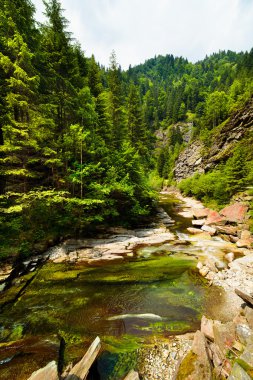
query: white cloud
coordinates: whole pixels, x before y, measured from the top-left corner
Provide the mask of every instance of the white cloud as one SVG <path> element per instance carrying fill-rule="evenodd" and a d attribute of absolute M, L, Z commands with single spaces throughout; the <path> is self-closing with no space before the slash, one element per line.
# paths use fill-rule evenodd
<path fill-rule="evenodd" d="M 127 68 L 129 64 L 134 65 L 142 62 L 147 59 L 159 54 L 172 54 L 186 57 L 192 61 L 202 59 L 206 54 L 210 54 L 221 49 L 238 51 L 251 49 L 253 45 L 253 0 L 91 0 L 62 0 L 62 6 L 66 10 L 65 16 L 70 22 L 70 29 L 79 41 L 89 57 L 93 52 L 98 62 L 108 66 L 110 52 L 115 49 L 118 60 L 122 67 Z M 39 7 L 40 13 L 42 0 L 33 0 L 34 4 Z"/>

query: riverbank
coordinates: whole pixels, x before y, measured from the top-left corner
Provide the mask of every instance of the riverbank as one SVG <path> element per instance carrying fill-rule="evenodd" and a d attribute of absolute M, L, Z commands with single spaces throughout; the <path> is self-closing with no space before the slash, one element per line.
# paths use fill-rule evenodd
<path fill-rule="evenodd" d="M 173 206 L 176 211 L 175 222 L 163 209 L 159 209 L 157 216 L 150 226 L 133 230 L 115 228 L 102 232 L 95 238 L 76 240 L 70 239 L 38 256 L 24 262 L 24 270 L 32 275 L 27 279 L 32 282 L 37 295 L 36 279 L 40 290 L 42 285 L 46 291 L 66 281 L 69 287 L 75 278 L 73 292 L 84 281 L 91 286 L 96 285 L 97 278 L 104 287 L 109 279 L 109 284 L 117 284 L 117 288 L 126 278 L 124 272 L 127 268 L 136 266 L 136 273 L 141 269 L 139 282 L 145 279 L 143 289 L 147 288 L 156 292 L 152 281 L 167 277 L 166 270 L 170 262 L 164 260 L 168 252 L 172 259 L 182 253 L 190 260 L 194 259 L 195 264 L 201 275 L 205 277 L 212 293 L 205 305 L 208 321 L 219 320 L 222 328 L 233 321 L 241 312 L 242 301 L 233 291 L 235 286 L 245 289 L 251 286 L 250 274 L 242 275 L 241 267 L 248 271 L 251 266 L 249 259 L 251 255 L 250 249 L 245 247 L 238 247 L 234 241 L 225 240 L 218 228 L 215 233 L 203 230 L 203 212 L 208 213 L 205 207 L 199 202 L 193 199 L 182 197 L 179 193 L 174 191 L 171 195 L 167 192 L 161 194 L 161 205 L 163 197 L 171 197 Z M 205 324 L 200 327 L 199 316 L 193 315 L 197 322 L 192 330 L 188 328 L 184 331 L 193 331 L 193 333 L 174 335 L 173 331 L 166 331 L 158 338 L 151 339 L 148 345 L 137 349 L 135 366 L 143 380 L 170 380 L 174 378 L 180 365 L 188 355 L 196 337 L 194 333 L 198 327 L 204 331 Z M 135 318 L 135 324 L 139 316 L 151 318 L 151 314 L 127 314 L 119 309 L 115 316 L 107 318 L 107 324 L 112 322 L 121 329 L 129 326 L 130 318 Z M 80 306 L 87 303 L 89 298 L 85 298 L 83 293 L 69 303 L 64 302 L 66 312 L 74 316 L 71 305 L 77 305 L 80 313 L 86 313 L 86 306 L 81 311 Z M 142 267 L 141 260 L 139 267 L 135 265 L 131 267 L 131 260 L 139 259 L 155 254 L 151 261 Z M 155 256 L 161 258 L 159 274 L 150 274 L 150 270 L 155 272 L 154 261 Z M 119 278 L 109 268 L 113 265 L 123 268 Z M 161 318 L 158 310 L 152 305 L 152 318 Z M 50 323 L 55 320 L 55 312 L 50 311 L 48 316 L 43 312 L 44 318 L 54 318 Z M 36 315 L 36 309 L 41 306 L 34 303 L 35 317 L 41 319 L 41 311 Z M 90 272 L 87 279 L 82 273 L 85 266 Z M 167 291 L 161 297 L 178 297 Z M 75 321 L 77 325 L 85 323 L 83 319 L 78 319 L 76 314 Z M 239 284 L 233 284 L 233 275 L 238 276 Z M 176 289 L 184 292 L 180 295 L 182 307 L 185 289 Z M 99 274 L 100 270 L 108 268 L 107 274 Z M 46 285 L 45 274 L 49 279 L 49 289 Z M 201 220 L 202 225 L 197 226 L 192 223 Z M 63 293 L 72 292 L 72 288 L 66 288 Z M 19 279 L 13 279 L 14 283 L 20 286 Z M 136 280 L 132 273 L 128 281 Z M 25 285 L 21 287 L 22 301 Z M 151 313 L 150 306 L 143 313 Z M 127 298 L 132 296 L 132 288 L 131 293 L 127 293 Z M 97 323 L 98 314 L 92 323 Z M 28 290 L 32 296 L 30 284 Z M 78 339 L 71 336 L 66 339 Z M 158 320 L 157 328 L 161 327 Z M 136 294 L 139 299 L 139 289 Z M 194 277 L 198 276 L 194 270 Z M 192 293 L 189 288 L 190 299 Z M 37 269 L 42 265 L 42 270 Z M 60 307 L 60 301 L 56 309 Z M 226 225 L 222 224 L 223 230 Z M 49 263 L 44 267 L 45 262 Z M 145 285 L 147 280 L 149 285 Z"/>
<path fill-rule="evenodd" d="M 167 367 L 166 374 L 161 375 L 153 367 L 153 375 L 149 375 L 152 371 L 147 365 L 142 379 L 188 379 L 195 380 L 216 378 L 221 379 L 228 378 L 232 380 L 251 378 L 253 365 L 252 353 L 253 343 L 253 312 L 252 305 L 247 305 L 238 294 L 237 288 L 249 294 L 253 294 L 253 251 L 251 247 L 253 241 L 247 223 L 247 203 L 242 203 L 226 208 L 227 214 L 223 215 L 204 207 L 202 203 L 192 198 L 183 197 L 177 190 L 168 192 L 183 202 L 178 213 L 186 218 L 192 218 L 193 227 L 188 227 L 189 240 L 203 243 L 208 253 L 204 259 L 200 256 L 197 266 L 201 276 L 207 278 L 210 286 L 216 286 L 224 289 L 224 300 L 222 305 L 217 305 L 214 300 L 212 305 L 213 315 L 212 319 L 202 318 L 200 330 L 190 337 L 181 336 L 181 341 L 188 348 L 187 353 L 183 353 L 180 345 L 175 355 L 177 364 L 171 365 L 170 358 L 170 351 L 162 364 L 161 368 Z M 155 354 L 153 360 L 148 361 L 155 363 L 159 362 Z M 160 361 L 163 355 L 160 344 L 159 357 Z M 221 314 L 224 318 L 220 321 Z M 168 194 L 167 191 L 161 194 Z M 155 352 L 153 348 L 150 352 Z"/>

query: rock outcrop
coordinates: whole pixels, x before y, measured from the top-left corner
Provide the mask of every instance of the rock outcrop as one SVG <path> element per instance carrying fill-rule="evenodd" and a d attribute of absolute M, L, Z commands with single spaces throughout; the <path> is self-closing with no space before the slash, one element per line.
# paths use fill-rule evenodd
<path fill-rule="evenodd" d="M 202 173 L 214 168 L 219 163 L 227 159 L 231 155 L 233 148 L 237 142 L 244 138 L 248 131 L 253 131 L 253 97 L 243 108 L 235 112 L 225 124 L 215 133 L 210 147 L 204 147 L 204 145 L 201 141 L 197 140 L 191 143 L 184 150 L 179 156 L 175 164 L 174 173 L 175 179 L 178 181 L 193 175 L 195 173 Z"/>

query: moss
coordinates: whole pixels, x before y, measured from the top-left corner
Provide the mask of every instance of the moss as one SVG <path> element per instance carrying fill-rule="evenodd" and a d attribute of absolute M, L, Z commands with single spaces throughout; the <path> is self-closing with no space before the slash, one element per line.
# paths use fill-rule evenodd
<path fill-rule="evenodd" d="M 180 365 L 176 380 L 184 380 L 193 372 L 195 368 L 194 364 L 196 360 L 197 357 L 198 356 L 191 351 L 185 356 Z"/>
<path fill-rule="evenodd" d="M 8 339 L 12 341 L 20 340 L 23 336 L 23 325 L 19 324 L 15 324 L 17 325 L 14 325 L 13 329 L 11 333 L 11 334 Z"/>

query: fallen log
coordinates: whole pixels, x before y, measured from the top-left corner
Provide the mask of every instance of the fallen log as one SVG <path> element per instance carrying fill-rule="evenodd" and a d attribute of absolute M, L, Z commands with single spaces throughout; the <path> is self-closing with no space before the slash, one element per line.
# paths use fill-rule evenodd
<path fill-rule="evenodd" d="M 251 305 L 252 308 L 253 306 L 253 297 L 247 293 L 244 292 L 237 288 L 235 289 L 235 293 L 247 303 Z"/>
<path fill-rule="evenodd" d="M 139 376 L 138 373 L 133 370 L 131 370 L 128 375 L 123 379 L 126 380 L 139 380 Z"/>
<path fill-rule="evenodd" d="M 101 346 L 100 338 L 98 336 L 93 342 L 86 353 L 80 361 L 73 367 L 69 373 L 65 378 L 65 380 L 83 380 L 87 378 L 88 373 L 100 350 Z"/>

